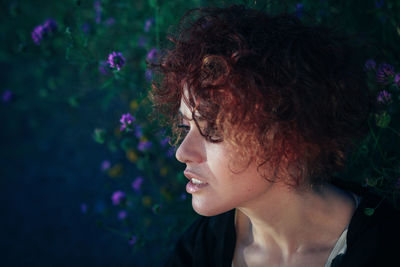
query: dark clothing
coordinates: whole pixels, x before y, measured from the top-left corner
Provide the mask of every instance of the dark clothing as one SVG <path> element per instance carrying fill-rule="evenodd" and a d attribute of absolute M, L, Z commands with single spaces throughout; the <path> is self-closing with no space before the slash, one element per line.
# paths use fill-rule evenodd
<path fill-rule="evenodd" d="M 369 266 L 373 267 L 390 266 L 400 266 L 400 212 L 392 207 L 388 202 L 384 201 L 381 202 L 382 198 L 366 191 L 358 190 L 357 194 L 362 196 L 361 202 L 353 215 L 348 228 L 347 239 L 347 249 L 345 254 L 336 256 L 331 265 L 333 267 L 348 267 Z M 208 217 L 201 216 L 189 227 L 177 242 L 175 249 L 168 259 L 166 266 L 177 267 L 190 267 L 188 266 L 209 267 L 215 266 L 222 267 L 231 267 L 233 258 L 236 240 L 236 233 L 234 223 L 234 218 L 235 210 L 232 210 L 216 216 Z M 374 208 L 379 206 L 372 215 L 368 216 L 365 212 L 365 208 Z"/>

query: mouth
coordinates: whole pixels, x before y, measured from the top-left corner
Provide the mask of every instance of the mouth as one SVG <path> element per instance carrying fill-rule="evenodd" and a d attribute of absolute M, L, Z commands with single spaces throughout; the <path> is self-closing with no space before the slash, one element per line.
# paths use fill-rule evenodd
<path fill-rule="evenodd" d="M 192 173 L 188 171 L 185 171 L 184 174 L 190 181 L 186 186 L 186 191 L 191 194 L 193 194 L 201 191 L 201 190 L 209 185 L 207 182 L 203 181 L 203 179 Z"/>

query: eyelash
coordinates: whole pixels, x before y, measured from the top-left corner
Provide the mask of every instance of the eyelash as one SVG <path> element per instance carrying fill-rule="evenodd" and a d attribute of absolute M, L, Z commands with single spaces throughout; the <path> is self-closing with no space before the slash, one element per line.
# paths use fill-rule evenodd
<path fill-rule="evenodd" d="M 178 128 L 183 130 L 187 132 L 190 130 L 190 126 L 184 124 L 181 124 L 177 125 Z"/>

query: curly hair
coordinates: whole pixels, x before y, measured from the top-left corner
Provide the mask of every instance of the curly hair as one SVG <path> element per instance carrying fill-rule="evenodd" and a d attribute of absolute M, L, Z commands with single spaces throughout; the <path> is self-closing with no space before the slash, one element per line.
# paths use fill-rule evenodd
<path fill-rule="evenodd" d="M 346 158 L 352 147 L 355 139 L 363 136 L 370 106 L 370 100 L 362 69 L 354 60 L 355 49 L 347 43 L 348 38 L 341 37 L 332 29 L 321 26 L 306 26 L 296 16 L 285 13 L 272 16 L 260 11 L 235 5 L 227 8 L 200 8 L 188 11 L 179 22 L 177 30 L 167 36 L 173 46 L 164 50 L 158 61 L 151 66 L 160 75 L 158 81 L 153 81 L 151 95 L 155 110 L 165 115 L 178 141 L 182 137 L 177 126 L 181 98 L 208 123 L 199 131 L 210 142 L 226 141 L 231 143 L 242 156 L 250 161 L 256 160 L 260 172 L 266 167 L 274 169 L 277 176 L 281 167 L 290 172 L 290 185 L 299 186 L 303 180 L 314 185 L 331 180 L 331 174 L 345 166 Z M 278 177 L 264 177 L 275 182 Z M 189 93 L 189 98 L 184 95 L 185 87 Z"/>

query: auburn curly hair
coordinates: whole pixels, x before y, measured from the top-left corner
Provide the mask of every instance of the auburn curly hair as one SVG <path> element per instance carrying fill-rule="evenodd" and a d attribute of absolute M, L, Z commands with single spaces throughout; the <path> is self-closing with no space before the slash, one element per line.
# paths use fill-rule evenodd
<path fill-rule="evenodd" d="M 341 37 L 332 29 L 320 26 L 306 26 L 296 16 L 285 13 L 272 16 L 261 11 L 236 5 L 226 8 L 200 8 L 188 11 L 180 21 L 175 31 L 169 34 L 168 38 L 173 46 L 164 50 L 158 60 L 150 66 L 159 76 L 153 82 L 150 95 L 157 113 L 161 112 L 172 126 L 178 143 L 182 136 L 178 128 L 178 114 L 181 98 L 208 123 L 199 131 L 210 142 L 229 141 L 249 164 L 255 159 L 261 173 L 264 167 L 273 168 L 276 176 L 281 168 L 289 169 L 290 178 L 289 185 L 299 186 L 303 180 L 313 185 L 320 184 L 330 180 L 332 172 L 338 171 L 345 165 L 346 157 L 353 146 L 353 140 L 365 134 L 370 102 L 362 68 L 354 60 L 354 48 L 347 43 L 348 39 Z M 264 177 L 275 182 L 279 177 Z M 183 94 L 187 88 L 189 97 Z"/>

